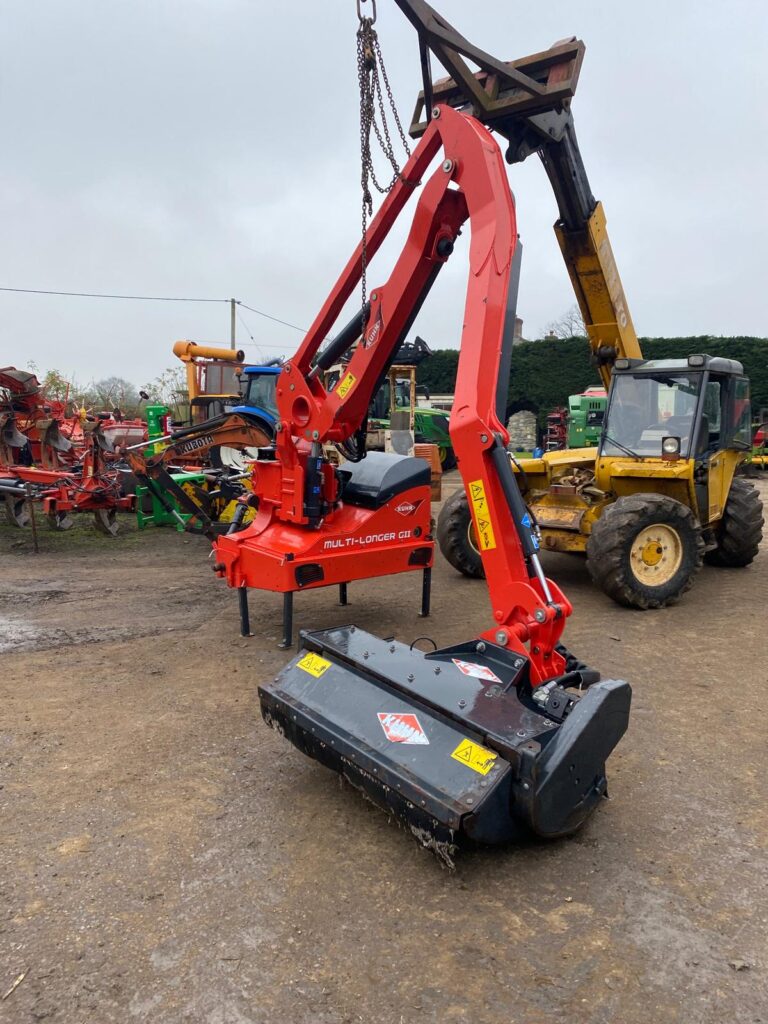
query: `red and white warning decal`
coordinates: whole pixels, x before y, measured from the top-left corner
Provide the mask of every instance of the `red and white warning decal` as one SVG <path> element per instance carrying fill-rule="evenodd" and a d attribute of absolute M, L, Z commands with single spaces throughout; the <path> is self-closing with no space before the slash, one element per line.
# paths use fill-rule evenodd
<path fill-rule="evenodd" d="M 452 661 L 463 674 L 476 678 L 497 683 L 501 683 L 501 681 L 489 667 L 474 663 L 467 662 L 453 657 Z"/>
<path fill-rule="evenodd" d="M 392 742 L 410 744 L 429 745 L 429 740 L 416 715 L 409 713 L 383 713 L 379 712 L 378 719 L 387 738 Z"/>

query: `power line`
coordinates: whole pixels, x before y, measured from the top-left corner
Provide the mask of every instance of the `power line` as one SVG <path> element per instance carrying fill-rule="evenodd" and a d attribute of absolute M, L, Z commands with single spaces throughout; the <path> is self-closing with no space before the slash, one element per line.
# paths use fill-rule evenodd
<path fill-rule="evenodd" d="M 246 304 L 236 299 L 236 303 L 246 309 L 258 315 L 288 327 L 305 334 L 307 333 L 307 329 L 298 326 L 271 315 Z"/>
<path fill-rule="evenodd" d="M 230 303 L 233 299 L 227 298 L 189 297 L 103 293 L 8 287 L 0 287 L 0 292 L 57 296 L 125 300 L 179 302 L 212 303 Z M 236 304 L 264 318 L 305 334 L 308 333 L 306 329 L 265 312 L 249 305 L 240 300 L 234 299 Z"/>
<path fill-rule="evenodd" d="M 231 299 L 188 297 L 157 296 L 78 292 L 6 287 L 0 287 L 0 291 L 18 293 L 78 297 L 151 301 L 188 302 L 217 303 L 228 303 Z"/>
<path fill-rule="evenodd" d="M 256 342 L 252 332 L 251 331 L 249 326 L 240 312 L 239 308 L 237 311 L 237 316 L 240 322 L 246 331 L 247 335 L 249 336 L 254 347 L 261 348 Z"/>

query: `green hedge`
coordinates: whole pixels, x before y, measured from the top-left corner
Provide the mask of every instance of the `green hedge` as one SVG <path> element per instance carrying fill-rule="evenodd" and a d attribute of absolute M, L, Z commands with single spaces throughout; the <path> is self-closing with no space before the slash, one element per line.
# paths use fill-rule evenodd
<path fill-rule="evenodd" d="M 567 404 L 568 396 L 600 382 L 596 369 L 590 363 L 588 342 L 581 337 L 564 340 L 525 342 L 513 350 L 508 398 L 508 414 L 521 409 L 530 409 L 536 412 L 542 426 L 549 410 Z M 736 359 L 742 363 L 751 380 L 752 399 L 755 415 L 762 408 L 768 408 L 768 338 L 699 336 L 683 338 L 641 338 L 640 342 L 645 358 L 682 358 L 696 351 Z M 417 382 L 427 385 L 432 393 L 453 393 L 455 385 L 458 350 L 449 349 L 436 351 L 417 368 Z"/>

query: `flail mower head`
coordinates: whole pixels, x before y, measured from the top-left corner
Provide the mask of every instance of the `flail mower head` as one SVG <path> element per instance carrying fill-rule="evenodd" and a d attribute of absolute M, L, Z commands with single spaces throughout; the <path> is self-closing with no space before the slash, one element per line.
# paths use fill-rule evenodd
<path fill-rule="evenodd" d="M 627 728 L 631 691 L 624 681 L 592 682 L 595 674 L 579 667 L 554 684 L 534 691 L 529 682 L 530 663 L 526 657 L 484 641 L 474 641 L 426 654 L 394 640 L 382 640 L 351 625 L 321 632 L 302 633 L 302 651 L 271 683 L 259 688 L 263 718 L 303 752 L 335 770 L 378 805 L 398 818 L 420 841 L 448 859 L 462 839 L 491 844 L 533 835 L 555 838 L 578 830 L 606 792 L 605 761 Z"/>

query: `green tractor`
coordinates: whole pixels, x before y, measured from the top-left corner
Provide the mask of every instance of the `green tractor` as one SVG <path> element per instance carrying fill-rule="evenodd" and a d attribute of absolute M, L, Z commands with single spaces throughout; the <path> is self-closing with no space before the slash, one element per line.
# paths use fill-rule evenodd
<path fill-rule="evenodd" d="M 369 450 L 386 450 L 386 433 L 392 430 L 392 417 L 395 413 L 401 429 L 407 427 L 412 431 L 415 443 L 427 443 L 437 446 L 443 473 L 457 466 L 449 431 L 449 417 L 445 411 L 418 404 L 420 400 L 430 401 L 428 387 L 416 384 L 416 368 L 433 354 L 427 343 L 418 336 L 412 341 L 403 342 L 396 352 L 394 362 L 390 367 L 369 408 L 366 445 Z M 335 386 L 342 372 L 341 363 L 325 371 L 325 386 L 329 390 Z"/>
<path fill-rule="evenodd" d="M 598 446 L 600 440 L 604 416 L 607 405 L 607 392 L 603 386 L 591 386 L 582 393 L 570 395 L 568 401 L 567 449 Z"/>
<path fill-rule="evenodd" d="M 445 412 L 418 405 L 418 398 L 429 400 L 429 392 L 426 387 L 415 383 L 415 366 L 393 366 L 391 377 L 381 385 L 370 406 L 368 425 L 368 448 L 384 448 L 384 433 L 391 427 L 391 411 L 411 412 L 416 443 L 429 443 L 437 446 L 443 471 L 448 471 L 457 465 L 449 433 L 449 418 Z"/>

